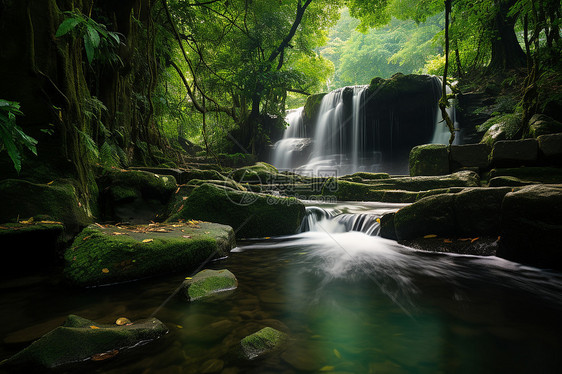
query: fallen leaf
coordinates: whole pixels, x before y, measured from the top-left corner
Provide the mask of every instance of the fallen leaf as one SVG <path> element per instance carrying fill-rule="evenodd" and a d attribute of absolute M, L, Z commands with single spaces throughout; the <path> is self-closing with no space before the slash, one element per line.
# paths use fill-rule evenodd
<path fill-rule="evenodd" d="M 100 327 L 93 325 L 91 325 L 90 328 L 93 329 L 100 329 Z"/>
<path fill-rule="evenodd" d="M 187 239 L 191 239 L 191 236 L 189 235 L 182 235 L 182 237 Z"/>
<path fill-rule="evenodd" d="M 184 201 L 188 199 L 188 198 L 189 197 L 185 196 L 183 197 L 182 198 L 183 202 Z"/>
<path fill-rule="evenodd" d="M 478 237 L 474 238 L 471 240 L 471 244 L 472 243 L 478 240 L 480 238 Z"/>
<path fill-rule="evenodd" d="M 271 237 L 266 237 L 263 239 L 271 239 Z"/>
<path fill-rule="evenodd" d="M 180 189 L 180 188 L 179 186 L 175 192 L 175 194 L 179 193 Z"/>
<path fill-rule="evenodd" d="M 333 366 L 325 366 L 323 367 L 318 371 L 323 372 L 334 371 L 335 367 Z"/>
<path fill-rule="evenodd" d="M 210 232 L 209 231 L 205 231 L 205 234 L 210 234 Z"/>
<path fill-rule="evenodd" d="M 43 224 L 61 224 L 63 223 L 56 221 L 44 220 L 42 221 L 38 221 L 38 223 Z"/>
<path fill-rule="evenodd" d="M 114 349 L 114 350 L 102 353 L 96 354 L 91 357 L 92 361 L 100 361 L 108 359 L 113 357 L 117 355 L 119 352 L 118 350 Z"/>
<path fill-rule="evenodd" d="M 380 218 L 376 218 L 376 222 L 380 224 L 381 222 Z"/>
<path fill-rule="evenodd" d="M 333 352 L 335 356 L 339 359 L 341 359 L 341 355 L 339 351 L 336 349 L 334 349 Z"/>
<path fill-rule="evenodd" d="M 19 223 L 26 224 L 32 224 L 34 220 L 33 221 L 33 217 L 32 217 L 27 220 L 19 221 Z"/>
<path fill-rule="evenodd" d="M 125 325 L 132 322 L 127 318 L 123 317 L 121 317 L 117 319 L 115 323 L 116 325 L 121 326 Z"/>
<path fill-rule="evenodd" d="M 127 235 L 127 233 L 119 232 L 113 232 L 113 235 Z"/>
<path fill-rule="evenodd" d="M 85 241 L 89 239 L 90 237 L 91 236 L 87 236 L 85 237 L 81 240 Z"/>
<path fill-rule="evenodd" d="M 96 226 L 103 229 L 104 228 L 106 228 L 104 226 L 98 223 L 95 223 Z"/>
<path fill-rule="evenodd" d="M 472 239 L 470 238 L 459 238 L 458 241 L 469 241 Z"/>
<path fill-rule="evenodd" d="M 54 183 L 54 180 L 49 182 L 48 181 L 47 185 L 50 185 Z"/>
<path fill-rule="evenodd" d="M 498 236 L 497 240 L 500 241 L 501 240 L 501 236 Z"/>
<path fill-rule="evenodd" d="M 144 243 L 149 243 L 154 241 L 154 239 L 145 239 L 141 241 Z"/>
<path fill-rule="evenodd" d="M 434 234 L 429 234 L 431 235 L 426 235 L 422 238 L 428 239 L 431 238 L 435 238 L 438 236 Z"/>
<path fill-rule="evenodd" d="M 444 239 L 443 242 L 446 243 L 453 243 L 453 241 L 449 239 Z"/>
<path fill-rule="evenodd" d="M 109 274 L 109 269 L 108 268 L 104 268 L 103 267 L 102 272 L 107 274 L 108 272 Z"/>
<path fill-rule="evenodd" d="M 177 211 L 178 212 L 180 212 L 184 207 L 184 205 L 182 204 Z"/>
<path fill-rule="evenodd" d="M 183 326 L 179 325 L 176 325 L 178 329 L 183 329 Z"/>
<path fill-rule="evenodd" d="M 189 280 L 193 279 L 191 278 L 193 277 L 187 277 L 184 279 Z"/>

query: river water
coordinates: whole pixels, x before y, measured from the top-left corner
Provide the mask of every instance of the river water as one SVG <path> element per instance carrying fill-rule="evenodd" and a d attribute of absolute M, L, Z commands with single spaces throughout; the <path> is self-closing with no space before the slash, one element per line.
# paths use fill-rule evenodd
<path fill-rule="evenodd" d="M 337 220 L 328 219 L 319 223 L 314 230 L 287 237 L 244 241 L 227 257 L 208 264 L 211 269 L 227 268 L 237 276 L 240 285 L 236 291 L 212 303 L 189 303 L 178 297 L 168 299 L 187 274 L 177 274 L 108 287 L 80 290 L 67 288 L 52 274 L 1 282 L 0 333 L 4 343 L 0 349 L 0 360 L 8 357 L 26 345 L 25 341 L 41 335 L 60 324 L 70 313 L 110 324 L 120 316 L 135 320 L 155 315 L 170 328 L 170 332 L 161 339 L 119 354 L 106 361 L 88 362 L 77 368 L 66 368 L 60 372 L 137 373 L 365 373 L 558 373 L 562 367 L 562 273 L 524 266 L 495 257 L 466 256 L 420 252 L 385 239 L 357 231 L 343 232 Z M 266 326 L 270 326 L 288 333 L 291 339 L 285 348 L 261 360 L 248 362 L 238 358 L 237 349 L 240 339 Z M 377 216 L 386 211 L 396 210 L 400 206 L 371 203 L 321 206 L 332 215 L 358 213 Z"/>

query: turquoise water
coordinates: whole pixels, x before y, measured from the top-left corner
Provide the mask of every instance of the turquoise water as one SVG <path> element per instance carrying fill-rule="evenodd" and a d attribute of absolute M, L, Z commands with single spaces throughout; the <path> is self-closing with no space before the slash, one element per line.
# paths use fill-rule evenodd
<path fill-rule="evenodd" d="M 212 269 L 228 268 L 238 277 L 239 289 L 214 303 L 190 304 L 178 297 L 167 300 L 187 274 L 179 274 L 114 286 L 83 290 L 69 289 L 51 275 L 1 282 L 0 333 L 3 343 L 0 349 L 0 360 L 8 357 L 26 345 L 25 341 L 35 338 L 57 326 L 71 313 L 103 323 L 113 323 L 119 316 L 135 320 L 155 315 L 171 329 L 166 336 L 136 349 L 121 352 L 112 359 L 59 370 L 63 372 L 136 373 L 393 373 L 562 373 L 562 274 L 523 266 L 499 258 L 422 253 L 381 238 L 357 232 L 336 232 L 309 232 L 288 237 L 239 242 L 239 247 L 226 258 L 207 264 Z M 288 333 L 291 339 L 284 349 L 254 363 L 241 360 L 236 353 L 240 339 L 269 325 Z"/>

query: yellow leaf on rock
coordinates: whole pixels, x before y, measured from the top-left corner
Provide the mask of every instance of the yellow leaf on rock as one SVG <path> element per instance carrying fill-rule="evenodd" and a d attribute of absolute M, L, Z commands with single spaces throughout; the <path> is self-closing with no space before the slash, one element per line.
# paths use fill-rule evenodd
<path fill-rule="evenodd" d="M 444 239 L 443 242 L 446 243 L 453 243 L 453 241 L 449 239 Z"/>
<path fill-rule="evenodd" d="M 109 269 L 107 268 L 103 268 L 102 271 L 104 273 L 109 273 Z"/>
<path fill-rule="evenodd" d="M 51 181 L 46 184 L 49 185 L 50 185 L 54 183 L 54 181 Z"/>
<path fill-rule="evenodd" d="M 100 327 L 93 325 L 91 325 L 90 328 L 93 329 L 99 329 Z"/>
<path fill-rule="evenodd" d="M 154 241 L 154 239 L 145 239 L 141 241 L 144 243 L 149 243 Z"/>
<path fill-rule="evenodd" d="M 376 218 L 376 222 L 380 224 L 381 222 L 380 218 Z"/>
<path fill-rule="evenodd" d="M 431 235 L 426 235 L 422 238 L 428 239 L 431 238 L 435 238 L 438 236 L 434 234 L 429 234 Z"/>
<path fill-rule="evenodd" d="M 121 326 L 131 323 L 131 322 L 128 318 L 122 317 L 121 317 L 117 319 L 115 323 L 116 325 Z"/>
<path fill-rule="evenodd" d="M 193 277 L 187 277 L 184 279 L 189 280 L 193 279 L 191 278 Z"/>
<path fill-rule="evenodd" d="M 471 241 L 471 243 L 473 243 L 479 239 L 479 237 L 475 237 L 477 238 L 473 238 Z"/>

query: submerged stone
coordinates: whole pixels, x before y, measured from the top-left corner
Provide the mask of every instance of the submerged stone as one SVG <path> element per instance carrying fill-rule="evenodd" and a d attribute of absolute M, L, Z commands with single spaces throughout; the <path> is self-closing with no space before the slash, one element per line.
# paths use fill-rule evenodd
<path fill-rule="evenodd" d="M 238 282 L 235 276 L 228 269 L 216 270 L 206 269 L 199 272 L 190 279 L 186 279 L 182 285 L 182 289 L 184 294 L 190 301 L 194 301 L 211 298 L 214 296 L 219 296 L 216 294 L 223 294 L 228 291 L 231 291 L 237 288 Z"/>
<path fill-rule="evenodd" d="M 305 208 L 302 202 L 297 199 L 236 190 L 205 183 L 194 190 L 184 202 L 176 209 L 175 213 L 169 218 L 169 222 L 181 219 L 193 219 L 210 221 L 230 225 L 235 229 L 237 238 L 263 237 L 296 234 L 305 215 Z"/>
<path fill-rule="evenodd" d="M 286 334 L 270 327 L 266 327 L 242 339 L 240 343 L 242 350 L 242 354 L 245 359 L 250 360 L 258 359 L 280 348 L 285 342 L 287 338 Z"/>
<path fill-rule="evenodd" d="M 168 330 L 166 326 L 156 318 L 138 321 L 129 325 L 120 326 L 100 324 L 75 315 L 70 315 L 64 324 L 49 332 L 15 355 L 1 363 L 0 367 L 16 367 L 25 366 L 51 369 L 62 365 L 81 362 L 91 359 L 95 359 L 96 355 L 109 354 L 117 354 L 120 350 L 130 348 L 158 338 L 166 334 Z"/>
<path fill-rule="evenodd" d="M 64 255 L 65 265 L 64 274 L 70 282 L 79 286 L 95 286 L 133 280 L 173 272 L 186 271 L 194 268 L 211 256 L 219 257 L 227 253 L 235 246 L 234 233 L 231 227 L 207 222 L 190 221 L 186 223 L 174 223 L 128 226 L 92 225 L 84 229 Z"/>

